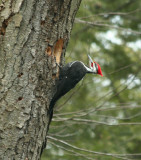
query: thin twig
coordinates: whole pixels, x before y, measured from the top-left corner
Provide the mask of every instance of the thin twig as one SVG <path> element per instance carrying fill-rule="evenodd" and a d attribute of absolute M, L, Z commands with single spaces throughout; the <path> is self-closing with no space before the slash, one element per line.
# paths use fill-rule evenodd
<path fill-rule="evenodd" d="M 61 135 L 63 134 L 57 134 L 59 133 L 54 134 L 52 133 L 48 135 L 54 136 L 61 137 L 65 138 L 63 137 L 71 137 L 77 134 L 77 132 L 73 133 L 71 133 L 65 134 Z"/>
<path fill-rule="evenodd" d="M 97 14 L 84 17 L 78 17 L 81 19 L 85 19 L 97 16 L 103 16 L 107 15 L 105 16 L 113 15 L 126 16 L 137 12 L 141 11 L 141 9 L 137 9 L 129 12 L 108 12 Z"/>
<path fill-rule="evenodd" d="M 85 158 L 89 160 L 95 160 L 92 158 L 88 157 L 88 154 L 87 156 L 83 154 L 81 154 L 72 150 L 66 148 L 60 145 L 54 143 L 50 141 L 49 142 L 49 143 L 57 147 L 58 148 L 60 148 L 68 152 L 74 153 L 73 154 L 73 156 L 80 156 Z"/>
<path fill-rule="evenodd" d="M 141 115 L 141 112 L 135 114 L 134 115 L 123 118 L 116 117 L 104 115 L 94 115 L 98 117 L 108 118 L 116 120 L 130 120 L 137 117 Z M 122 109 L 123 109 L 123 108 L 122 107 Z"/>
<path fill-rule="evenodd" d="M 120 154 L 106 153 L 100 152 L 89 150 L 82 148 L 77 147 L 66 142 L 62 140 L 49 136 L 47 136 L 47 138 L 53 140 L 57 142 L 59 142 L 72 148 L 76 150 L 77 150 L 89 153 L 100 155 L 110 156 L 114 157 L 121 156 L 124 158 L 125 157 L 126 159 L 126 156 L 141 156 L 141 153 L 127 154 Z"/>
<path fill-rule="evenodd" d="M 82 119 L 78 118 L 56 118 L 52 121 L 59 122 L 72 121 L 83 122 L 90 123 L 94 123 L 100 125 L 115 126 L 121 126 L 125 125 L 123 126 L 128 125 L 141 125 L 141 122 L 134 122 L 126 123 L 128 122 L 124 123 L 117 123 L 119 122 L 114 123 L 110 123 L 93 120 L 85 119 L 80 118 Z"/>
<path fill-rule="evenodd" d="M 107 24 L 101 23 L 99 23 L 87 21 L 82 20 L 77 18 L 76 20 L 75 18 L 75 22 L 78 23 L 89 25 L 94 26 L 105 27 L 112 28 L 120 30 L 125 31 L 129 33 L 138 34 L 136 35 L 141 35 L 141 32 L 132 30 L 128 28 L 119 27 L 114 25 Z"/>
<path fill-rule="evenodd" d="M 97 109 L 97 111 L 104 111 L 117 110 L 123 109 L 123 108 L 124 107 L 124 109 L 133 109 L 141 108 L 141 105 L 136 105 L 138 106 L 127 106 L 114 107 L 106 107 Z M 73 115 L 77 114 L 77 117 L 81 112 L 81 115 L 86 113 L 85 112 L 84 110 L 80 110 L 80 111 L 73 112 L 69 112 L 63 113 L 54 114 L 54 118 L 56 116 L 64 116 Z"/>

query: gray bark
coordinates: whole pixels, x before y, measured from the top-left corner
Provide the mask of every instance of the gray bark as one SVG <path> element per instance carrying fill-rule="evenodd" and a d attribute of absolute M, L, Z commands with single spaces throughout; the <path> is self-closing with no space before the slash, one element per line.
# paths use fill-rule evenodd
<path fill-rule="evenodd" d="M 40 159 L 40 155 L 43 148 L 45 147 L 46 137 L 48 130 L 48 118 L 47 113 L 50 101 L 55 91 L 55 80 L 58 76 L 59 70 L 55 62 L 62 63 L 65 51 L 67 46 L 75 16 L 80 4 L 80 0 L 6 0 L 2 0 L 0 6 L 0 159 L 5 160 L 33 160 Z"/>

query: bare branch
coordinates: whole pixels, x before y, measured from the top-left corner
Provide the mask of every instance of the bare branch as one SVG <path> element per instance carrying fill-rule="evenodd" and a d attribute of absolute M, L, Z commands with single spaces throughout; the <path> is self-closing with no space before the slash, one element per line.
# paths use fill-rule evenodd
<path fill-rule="evenodd" d="M 60 122 L 64 121 L 62 122 L 69 121 L 74 121 L 81 122 L 90 123 L 94 123 L 100 125 L 115 126 L 131 125 L 141 125 L 141 122 L 137 122 L 125 123 L 120 123 L 116 122 L 112 123 L 102 122 L 94 120 L 85 119 L 73 118 L 57 118 L 53 120 L 56 122 L 62 121 Z"/>
<path fill-rule="evenodd" d="M 120 71 L 128 68 L 136 64 L 130 64 L 128 65 L 127 65 L 118 69 L 118 70 L 108 73 L 109 74 L 111 74 L 116 73 Z"/>
<path fill-rule="evenodd" d="M 109 12 L 101 13 L 97 14 L 84 17 L 78 17 L 81 19 L 85 19 L 98 16 L 107 16 L 114 15 L 125 16 L 135 13 L 140 12 L 141 10 L 139 7 L 138 9 L 128 12 Z"/>
<path fill-rule="evenodd" d="M 77 134 L 77 132 L 73 132 L 75 133 L 62 134 L 64 135 L 60 134 L 57 134 L 59 133 L 54 134 L 52 133 L 48 135 L 54 136 L 61 137 L 65 138 L 63 137 L 71 137 Z"/>
<path fill-rule="evenodd" d="M 100 152 L 89 150 L 82 148 L 77 147 L 66 142 L 62 140 L 49 136 L 47 136 L 47 138 L 54 141 L 59 142 L 63 144 L 76 150 L 77 150 L 89 153 L 100 155 L 110 156 L 122 159 L 127 157 L 128 156 L 141 156 L 141 153 L 129 154 L 118 154 L 106 153 Z M 117 156 L 121 156 L 122 157 L 117 157 Z M 129 160 L 129 158 L 127 159 Z"/>
<path fill-rule="evenodd" d="M 49 143 L 57 147 L 58 148 L 60 148 L 68 152 L 74 153 L 73 154 L 73 156 L 80 156 L 85 158 L 89 160 L 93 160 L 93 158 L 88 157 L 88 154 L 87 156 L 85 155 L 74 151 L 66 148 L 62 146 L 49 141 Z"/>
<path fill-rule="evenodd" d="M 123 118 L 116 117 L 104 115 L 94 115 L 98 117 L 108 118 L 116 120 L 128 120 L 132 119 L 141 115 L 141 112 L 140 112 L 136 114 L 134 114 L 134 115 Z M 122 109 L 123 109 L 123 108 L 122 107 Z"/>
<path fill-rule="evenodd" d="M 96 110 L 99 111 L 104 111 L 117 110 L 123 109 L 123 108 L 124 107 L 124 109 L 133 109 L 141 108 L 141 105 L 131 106 L 133 105 L 129 105 L 125 106 L 114 107 L 103 107 L 102 109 L 102 107 Z M 64 116 L 77 114 L 78 116 L 80 113 L 85 114 L 86 112 L 85 111 L 87 110 L 81 110 L 79 111 L 74 112 L 70 112 L 62 113 L 54 114 L 54 116 Z"/>
<path fill-rule="evenodd" d="M 76 20 L 75 18 L 75 22 L 78 23 L 79 23 L 92 26 L 105 27 L 111 28 L 124 31 L 128 33 L 137 34 L 137 35 L 141 35 L 141 32 L 132 30 L 128 28 L 119 27 L 117 26 L 108 24 L 100 23 L 93 22 L 87 21 L 82 20 L 77 18 Z"/>

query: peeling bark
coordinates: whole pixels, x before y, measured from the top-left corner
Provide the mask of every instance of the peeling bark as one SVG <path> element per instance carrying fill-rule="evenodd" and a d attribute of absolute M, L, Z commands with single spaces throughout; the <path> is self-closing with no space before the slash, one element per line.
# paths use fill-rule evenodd
<path fill-rule="evenodd" d="M 41 153 L 45 146 L 48 129 L 48 118 L 47 114 L 50 101 L 54 94 L 56 88 L 55 81 L 59 73 L 58 67 L 55 62 L 62 63 L 64 55 L 70 36 L 71 31 L 75 16 L 80 4 L 80 0 L 26 0 L 3 0 L 0 6 L 0 116 L 0 159 L 7 160 L 36 160 L 40 159 Z"/>

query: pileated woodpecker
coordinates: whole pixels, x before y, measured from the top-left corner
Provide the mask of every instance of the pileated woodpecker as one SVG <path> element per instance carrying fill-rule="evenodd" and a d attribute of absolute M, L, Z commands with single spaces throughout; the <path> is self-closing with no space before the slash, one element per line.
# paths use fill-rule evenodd
<path fill-rule="evenodd" d="M 57 84 L 57 90 L 52 100 L 51 101 L 49 108 L 49 112 L 50 120 L 51 121 L 53 114 L 53 108 L 57 100 L 61 98 L 63 96 L 73 88 L 75 87 L 75 86 L 85 75 L 87 73 L 99 74 L 99 75 L 103 76 L 102 73 L 100 65 L 91 59 L 91 58 L 88 54 L 89 62 L 89 67 L 86 66 L 83 62 L 79 61 L 77 61 L 71 62 L 65 65 L 64 67 L 60 68 L 59 78 Z"/>

